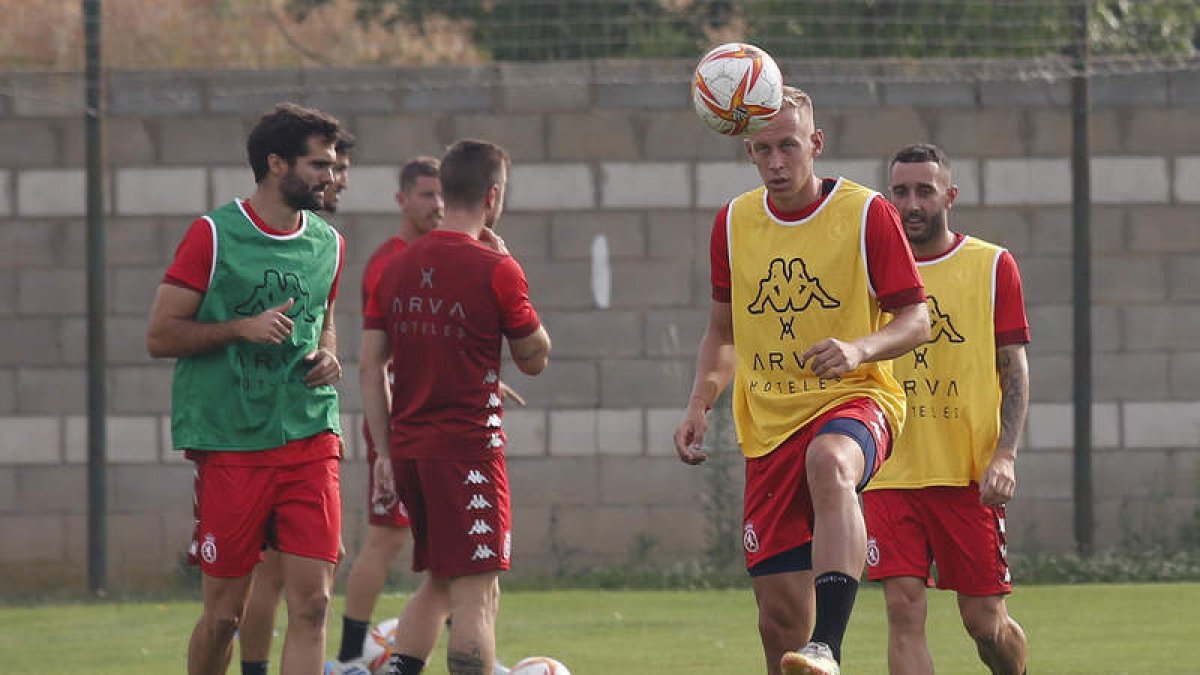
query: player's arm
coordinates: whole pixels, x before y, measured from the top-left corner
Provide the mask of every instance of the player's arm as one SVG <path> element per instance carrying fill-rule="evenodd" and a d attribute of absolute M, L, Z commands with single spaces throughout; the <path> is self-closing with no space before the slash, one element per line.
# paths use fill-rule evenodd
<path fill-rule="evenodd" d="M 305 360 L 309 365 L 309 369 L 304 379 L 305 384 L 310 387 L 314 387 L 333 384 L 341 378 L 342 370 L 340 363 L 337 357 L 337 339 L 334 312 L 334 302 L 331 298 L 326 309 L 322 329 L 318 339 L 318 349 L 306 355 Z"/>
<path fill-rule="evenodd" d="M 707 428 L 707 414 L 720 394 L 730 382 L 736 370 L 736 354 L 733 343 L 733 324 L 731 303 L 713 300 L 710 307 L 709 321 L 699 347 L 693 384 L 685 416 L 674 435 L 674 441 L 677 453 L 682 461 L 689 464 L 698 464 L 706 460 L 707 454 L 701 449 Z"/>
<path fill-rule="evenodd" d="M 996 337 L 996 368 L 1001 391 L 1000 416 L 1000 429 L 994 453 L 979 481 L 981 501 L 986 504 L 995 505 L 1006 503 L 1015 493 L 1016 484 L 1015 461 L 1028 410 L 1029 390 L 1028 365 L 1025 346 L 1030 340 L 1028 319 L 1025 313 L 1021 278 L 1014 259 L 1008 251 L 1002 251 L 997 261 L 994 280 L 995 296 L 994 318 Z"/>
<path fill-rule="evenodd" d="M 337 267 L 327 300 L 321 333 L 318 338 L 318 346 L 316 350 L 305 355 L 305 359 L 309 367 L 304 379 L 305 386 L 314 387 L 334 384 L 342 377 L 342 368 L 337 355 L 337 338 L 335 320 L 335 301 L 344 263 L 345 243 L 341 235 L 336 233 L 338 243 L 337 250 Z"/>
<path fill-rule="evenodd" d="M 839 376 L 856 368 L 863 363 L 888 360 L 904 354 L 928 340 L 930 336 L 930 323 L 927 304 L 923 301 L 894 308 L 892 321 L 876 332 L 852 341 L 846 342 L 833 338 L 822 340 L 806 351 L 802 358 L 819 377 L 830 378 Z"/>
<path fill-rule="evenodd" d="M 164 283 L 159 285 L 151 310 L 146 335 L 148 353 L 154 358 L 179 358 L 210 352 L 239 340 L 270 344 L 281 344 L 291 333 L 294 322 L 284 313 L 295 301 L 290 299 L 278 307 L 268 309 L 256 316 L 222 322 L 198 322 L 194 317 L 204 295 L 189 288 Z"/>
<path fill-rule="evenodd" d="M 983 504 L 996 505 L 1004 504 L 1014 496 L 1016 484 L 1015 464 L 1019 442 L 1027 414 L 1029 397 L 1028 366 L 1024 344 L 1003 345 L 997 349 L 996 362 L 1001 388 L 1000 430 L 995 451 L 980 480 L 980 496 Z"/>
<path fill-rule="evenodd" d="M 364 328 L 362 332 L 359 366 L 363 412 L 371 436 L 378 448 L 387 448 L 389 404 L 387 365 L 390 358 L 390 349 L 386 332 L 382 330 Z"/>
<path fill-rule="evenodd" d="M 1001 346 L 997 351 L 997 367 L 1002 391 L 1001 412 L 1001 427 L 996 452 L 1015 459 L 1028 408 L 1029 396 L 1029 380 L 1028 365 L 1025 346 L 1020 344 Z"/>
<path fill-rule="evenodd" d="M 853 370 L 863 363 L 888 360 L 906 353 L 929 339 L 930 327 L 923 287 L 910 246 L 904 234 L 896 207 L 876 194 L 868 205 L 865 237 L 866 259 L 869 276 L 882 310 L 893 314 L 893 321 L 877 331 L 850 341 L 828 338 L 810 347 L 802 357 L 817 376 L 825 378 L 836 377 Z"/>
<path fill-rule="evenodd" d="M 508 340 L 510 354 L 514 363 L 522 373 L 531 376 L 535 376 L 541 373 L 548 364 L 548 358 L 551 348 L 551 340 L 544 326 L 539 325 L 531 334 L 524 337 Z"/>
<path fill-rule="evenodd" d="M 390 394 L 388 390 L 387 365 L 390 358 L 390 348 L 386 331 L 365 327 L 362 332 L 359 365 L 361 394 L 363 411 L 369 432 L 379 451 L 376 465 L 371 469 L 374 473 L 376 494 L 371 495 L 375 503 L 390 503 L 395 497 L 395 488 L 388 449 Z"/>
<path fill-rule="evenodd" d="M 528 283 L 523 270 L 513 257 L 508 255 L 502 240 L 489 229 L 486 235 L 481 235 L 481 239 L 506 255 L 493 269 L 491 289 L 502 316 L 502 331 L 507 340 L 511 358 L 521 372 L 530 376 L 537 376 L 547 367 L 549 354 L 552 347 L 550 336 L 538 316 L 529 298 Z"/>

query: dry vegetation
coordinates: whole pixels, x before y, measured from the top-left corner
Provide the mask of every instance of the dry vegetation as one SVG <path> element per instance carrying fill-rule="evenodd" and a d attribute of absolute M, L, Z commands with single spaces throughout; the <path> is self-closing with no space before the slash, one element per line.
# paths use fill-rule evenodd
<path fill-rule="evenodd" d="M 363 29 L 353 20 L 354 0 L 338 0 L 297 23 L 284 14 L 281 0 L 102 0 L 102 51 L 106 69 L 222 69 L 287 67 L 423 65 L 441 63 L 471 63 L 479 60 L 462 28 L 445 21 L 427 26 L 427 37 L 402 28 L 393 33 L 378 27 Z M 81 0 L 0 0 L 0 71 L 67 71 L 83 69 L 84 56 Z"/>

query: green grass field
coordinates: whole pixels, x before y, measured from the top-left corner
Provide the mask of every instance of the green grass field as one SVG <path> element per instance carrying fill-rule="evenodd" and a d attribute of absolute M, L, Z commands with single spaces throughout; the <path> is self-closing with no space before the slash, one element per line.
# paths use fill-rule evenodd
<path fill-rule="evenodd" d="M 754 606 L 749 590 L 691 591 L 567 591 L 509 591 L 502 598 L 499 639 L 499 654 L 507 664 L 530 654 L 549 654 L 565 662 L 576 675 L 656 675 L 660 674 L 751 675 L 763 672 L 755 624 Z M 1200 672 L 1197 629 L 1200 624 L 1200 584 L 1108 585 L 1022 586 L 1010 600 L 1010 608 L 1029 634 L 1031 647 L 1030 673 L 1105 675 L 1125 673 L 1192 674 Z M 199 610 L 198 603 L 184 601 L 0 607 L 0 671 L 8 673 L 84 673 L 104 675 L 160 675 L 184 672 L 186 641 Z M 872 584 L 862 590 L 846 643 L 846 673 L 886 674 L 886 633 L 881 590 Z M 929 634 L 939 674 L 984 673 L 959 622 L 952 594 L 931 593 Z M 377 620 L 403 607 L 403 595 L 389 595 L 382 598 Z M 444 654 L 439 647 L 425 673 L 445 675 Z M 340 627 L 340 597 L 335 609 L 329 650 L 333 652 Z"/>

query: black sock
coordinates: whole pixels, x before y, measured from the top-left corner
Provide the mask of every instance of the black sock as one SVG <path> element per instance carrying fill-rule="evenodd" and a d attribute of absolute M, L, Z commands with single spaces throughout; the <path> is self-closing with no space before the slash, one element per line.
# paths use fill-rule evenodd
<path fill-rule="evenodd" d="M 815 579 L 816 619 L 812 641 L 824 643 L 830 647 L 836 662 L 841 663 L 841 647 L 854 604 L 859 583 L 856 579 L 840 572 L 826 572 Z"/>
<path fill-rule="evenodd" d="M 241 661 L 241 669 L 242 675 L 268 675 L 268 667 L 269 661 Z"/>
<path fill-rule="evenodd" d="M 343 629 L 340 647 L 337 657 L 338 661 L 345 663 L 360 658 L 363 651 L 363 647 L 370 625 L 369 620 L 361 621 L 343 616 Z"/>
<path fill-rule="evenodd" d="M 425 662 L 415 657 L 397 653 L 389 656 L 387 675 L 418 675 L 422 672 Z"/>

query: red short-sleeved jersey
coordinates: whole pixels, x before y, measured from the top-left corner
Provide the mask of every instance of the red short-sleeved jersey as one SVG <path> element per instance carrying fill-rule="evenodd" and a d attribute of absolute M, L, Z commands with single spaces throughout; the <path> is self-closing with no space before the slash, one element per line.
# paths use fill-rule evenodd
<path fill-rule="evenodd" d="M 176 250 L 175 255 L 162 280 L 165 283 L 190 289 L 202 294 L 207 291 L 213 268 L 215 247 L 214 243 L 215 231 L 209 221 L 202 217 L 192 222 Z M 292 234 L 269 227 L 252 208 L 247 200 L 239 200 L 244 210 L 249 216 L 255 226 L 268 235 L 281 236 Z M 333 302 L 336 298 L 340 276 L 344 263 L 345 243 L 341 233 L 335 232 L 339 241 L 338 251 L 339 259 L 333 283 L 330 290 L 329 302 Z"/>
<path fill-rule="evenodd" d="M 501 426 L 502 408 L 499 392 L 500 351 L 503 337 L 515 339 L 531 335 L 541 323 L 530 301 L 525 273 L 512 257 L 495 252 L 467 234 L 436 229 L 408 246 L 384 271 L 375 294 L 364 311 L 364 328 L 387 331 L 395 377 L 393 385 L 389 446 L 393 458 L 417 459 L 422 458 L 486 459 L 502 451 L 505 439 Z"/>
<path fill-rule="evenodd" d="M 362 306 L 364 313 L 371 303 L 371 299 L 386 268 L 392 257 L 407 249 L 407 243 L 400 236 L 393 236 L 379 245 L 369 258 L 364 268 L 362 282 Z"/>
<path fill-rule="evenodd" d="M 868 273 L 882 310 L 887 311 L 924 301 L 923 285 L 910 255 L 903 255 L 903 250 L 909 247 L 902 230 L 898 213 L 893 205 L 881 196 L 876 195 L 869 204 L 866 227 L 866 252 Z M 727 224 L 728 203 L 715 216 L 710 243 L 712 299 L 721 302 L 731 302 L 731 290 Z M 836 183 L 836 179 L 823 179 L 821 198 L 799 211 L 789 212 L 778 211 L 768 198 L 768 205 L 774 215 L 783 221 L 798 221 L 808 217 L 822 204 Z"/>
<path fill-rule="evenodd" d="M 362 283 L 362 310 L 365 318 L 367 309 L 372 303 L 372 298 L 378 286 L 380 279 L 393 257 L 403 252 L 407 247 L 407 242 L 398 236 L 393 236 L 379 245 L 369 258 L 364 268 Z M 375 452 L 374 442 L 365 418 L 362 426 L 364 438 L 368 446 L 368 454 Z M 389 361 L 388 370 L 389 383 L 392 379 L 392 369 Z"/>

